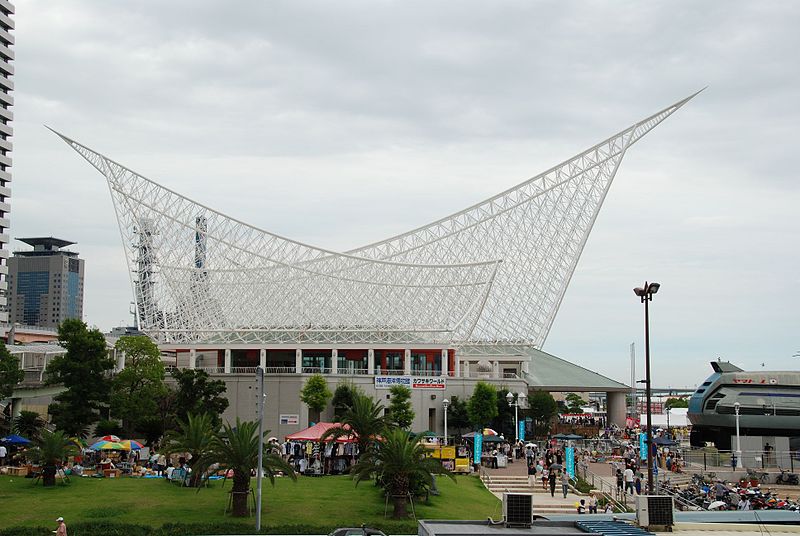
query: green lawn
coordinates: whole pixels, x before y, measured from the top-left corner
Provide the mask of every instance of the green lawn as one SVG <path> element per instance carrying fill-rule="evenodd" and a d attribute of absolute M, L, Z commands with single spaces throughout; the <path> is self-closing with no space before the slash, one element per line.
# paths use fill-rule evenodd
<path fill-rule="evenodd" d="M 199 491 L 169 484 L 162 480 L 72 478 L 69 484 L 46 489 L 29 479 L 1 476 L 0 481 L 0 527 L 23 526 L 51 526 L 57 516 L 64 516 L 67 522 L 100 522 L 133 523 L 158 527 L 165 523 L 222 523 L 235 520 L 223 513 L 231 486 L 230 481 L 223 487 L 220 480 Z M 262 524 L 268 526 L 305 524 L 322 528 L 366 524 L 374 526 L 392 526 L 384 516 L 384 500 L 381 490 L 368 481 L 356 487 L 351 479 L 345 476 L 329 476 L 321 478 L 301 477 L 296 483 L 287 478 L 277 479 L 274 488 L 265 480 Z M 500 515 L 500 502 L 484 488 L 477 477 L 458 476 L 456 484 L 445 477 L 437 479 L 442 495 L 430 498 L 430 504 L 415 504 L 417 517 L 421 519 L 479 519 Z M 393 528 L 416 533 L 414 521 Z M 252 517 L 241 521 L 253 523 Z"/>

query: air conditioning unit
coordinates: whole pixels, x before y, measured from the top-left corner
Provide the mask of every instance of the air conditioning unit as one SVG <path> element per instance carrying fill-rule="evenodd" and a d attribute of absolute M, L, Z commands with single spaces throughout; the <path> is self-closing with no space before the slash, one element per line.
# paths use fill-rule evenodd
<path fill-rule="evenodd" d="M 641 527 L 645 527 L 649 529 L 659 527 L 663 527 L 669 531 L 674 524 L 674 509 L 673 498 L 670 496 L 648 496 L 640 495 L 636 497 L 636 508 L 637 524 Z"/>
<path fill-rule="evenodd" d="M 503 504 L 504 522 L 506 527 L 517 527 L 530 528 L 532 523 L 533 513 L 533 494 L 527 493 L 503 493 Z"/>

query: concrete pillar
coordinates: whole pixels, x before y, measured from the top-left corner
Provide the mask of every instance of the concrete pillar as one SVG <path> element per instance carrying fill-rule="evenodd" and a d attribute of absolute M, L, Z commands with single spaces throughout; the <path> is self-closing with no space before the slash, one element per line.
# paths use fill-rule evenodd
<path fill-rule="evenodd" d="M 336 349 L 332 349 L 331 362 L 331 373 L 334 374 L 338 374 L 338 350 Z"/>
<path fill-rule="evenodd" d="M 189 366 L 188 364 L 189 369 L 195 369 L 196 367 L 196 349 L 192 348 L 189 352 Z"/>
<path fill-rule="evenodd" d="M 625 429 L 626 421 L 626 392 L 607 392 L 607 408 L 608 422 L 611 424 L 615 424 Z"/>
<path fill-rule="evenodd" d="M 500 378 L 500 372 L 499 361 L 493 361 L 492 364 L 492 374 L 493 378 Z"/>
<path fill-rule="evenodd" d="M 469 361 L 465 360 L 463 366 L 463 377 L 468 378 L 470 377 L 470 365 Z"/>
<path fill-rule="evenodd" d="M 297 350 L 296 348 L 295 365 L 296 371 L 294 371 L 298 374 L 302 373 L 302 349 L 298 348 Z"/>
<path fill-rule="evenodd" d="M 461 375 L 461 362 L 457 354 L 455 357 L 455 367 L 454 376 L 456 377 L 460 377 Z"/>
<path fill-rule="evenodd" d="M 441 352 L 441 376 L 448 376 L 448 371 L 449 361 L 448 350 L 444 348 Z"/>
<path fill-rule="evenodd" d="M 530 362 L 526 360 L 527 361 L 522 361 L 521 366 L 521 370 L 523 374 L 523 376 L 527 374 L 529 374 L 530 370 L 529 371 L 530 363 Z"/>
<path fill-rule="evenodd" d="M 125 367 L 125 353 L 121 351 L 115 351 L 116 357 L 116 370 L 117 372 L 122 371 Z"/>
<path fill-rule="evenodd" d="M 228 348 L 224 350 L 224 373 L 226 374 L 230 374 L 231 372 L 231 349 Z"/>
<path fill-rule="evenodd" d="M 259 365 L 262 369 L 266 369 L 266 361 L 267 353 L 266 349 L 260 349 L 259 361 Z"/>
<path fill-rule="evenodd" d="M 404 367 L 404 374 L 406 375 L 410 375 L 411 373 L 411 350 L 409 349 L 405 349 L 404 354 L 404 359 L 403 363 Z"/>
<path fill-rule="evenodd" d="M 368 370 L 368 374 L 371 375 L 375 373 L 375 354 L 374 349 L 368 349 L 368 362 L 367 366 Z"/>

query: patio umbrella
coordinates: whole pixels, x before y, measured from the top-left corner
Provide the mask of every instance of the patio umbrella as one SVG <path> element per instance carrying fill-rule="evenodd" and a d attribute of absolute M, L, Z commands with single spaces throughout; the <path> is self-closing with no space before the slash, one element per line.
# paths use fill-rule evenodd
<path fill-rule="evenodd" d="M 727 505 L 728 504 L 723 501 L 715 501 L 710 504 L 709 503 L 708 509 L 711 510 L 719 509 L 723 507 L 726 507 Z"/>
<path fill-rule="evenodd" d="M 483 438 L 483 442 L 486 443 L 502 443 L 504 440 L 497 436 L 488 435 L 484 435 Z"/>
<path fill-rule="evenodd" d="M 552 470 L 556 469 L 558 470 L 562 469 L 562 464 L 554 463 L 550 465 L 549 469 Z"/>
<path fill-rule="evenodd" d="M 115 442 L 101 440 L 90 446 L 90 449 L 98 451 L 101 450 L 121 450 L 126 451 L 131 449 L 119 442 Z"/>
<path fill-rule="evenodd" d="M 119 437 L 115 435 L 106 435 L 102 437 L 97 441 L 100 441 L 117 442 L 117 443 L 121 441 Z"/>
<path fill-rule="evenodd" d="M 496 431 L 490 428 L 484 428 L 483 433 L 484 436 L 495 436 L 499 435 Z"/>
<path fill-rule="evenodd" d="M 129 440 L 125 440 L 118 442 L 124 447 L 124 450 L 130 450 L 134 451 L 139 450 L 144 447 L 141 443 L 135 440 L 127 439 Z"/>
<path fill-rule="evenodd" d="M 31 443 L 31 441 L 21 436 L 15 434 L 11 434 L 0 439 L 0 443 L 4 443 L 12 445 L 23 445 Z"/>
<path fill-rule="evenodd" d="M 529 443 L 525 444 L 525 447 L 532 447 L 536 446 L 532 443 Z"/>

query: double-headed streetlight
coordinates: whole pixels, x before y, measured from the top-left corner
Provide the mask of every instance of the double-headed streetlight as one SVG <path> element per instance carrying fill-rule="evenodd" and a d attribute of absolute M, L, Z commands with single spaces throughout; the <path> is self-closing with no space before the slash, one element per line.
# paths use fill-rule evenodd
<path fill-rule="evenodd" d="M 740 439 L 740 429 L 739 424 L 740 408 L 740 404 L 738 401 L 734 403 L 735 418 L 736 434 L 736 460 L 735 469 L 740 468 L 742 464 L 741 457 L 742 455 Z"/>
<path fill-rule="evenodd" d="M 523 392 L 518 393 L 516 396 L 509 391 L 506 396 L 506 399 L 510 407 L 513 407 L 515 412 L 515 442 L 519 441 L 519 427 L 518 410 L 521 406 L 524 410 L 527 405 L 527 395 Z"/>
<path fill-rule="evenodd" d="M 444 444 L 447 445 L 448 439 L 448 430 L 447 415 L 448 409 L 450 402 L 446 397 L 442 402 L 443 409 L 444 413 Z"/>
<path fill-rule="evenodd" d="M 646 378 L 644 381 L 646 388 L 646 409 L 647 423 L 646 442 L 648 451 L 646 457 L 648 468 L 648 493 L 651 494 L 655 493 L 654 487 L 653 468 L 652 427 L 651 400 L 650 348 L 649 347 L 649 303 L 652 299 L 653 294 L 657 293 L 660 287 L 659 283 L 654 282 L 648 283 L 646 281 L 643 287 L 634 289 L 634 293 L 639 297 L 644 305 L 645 317 L 645 364 Z"/>

